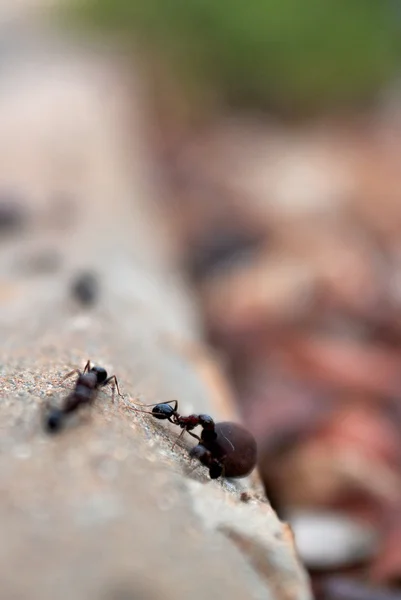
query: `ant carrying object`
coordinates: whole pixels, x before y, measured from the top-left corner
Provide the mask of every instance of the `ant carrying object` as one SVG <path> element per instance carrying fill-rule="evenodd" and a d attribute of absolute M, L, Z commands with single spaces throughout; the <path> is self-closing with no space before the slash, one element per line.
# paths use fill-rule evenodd
<path fill-rule="evenodd" d="M 178 400 L 173 400 L 163 403 L 145 405 L 145 407 L 153 407 L 152 412 L 135 408 L 133 410 L 151 415 L 155 418 L 168 421 L 182 428 L 182 432 L 173 445 L 173 448 L 185 431 L 200 442 L 188 452 L 191 458 L 196 458 L 209 469 L 209 475 L 211 479 L 216 479 L 222 476 L 230 478 L 240 478 L 248 476 L 257 464 L 257 446 L 253 435 L 244 427 L 238 424 L 230 422 L 215 423 L 211 416 L 203 414 L 192 414 L 187 417 L 178 414 Z M 191 431 L 198 426 L 202 426 L 201 437 Z"/>
<path fill-rule="evenodd" d="M 203 414 L 192 414 L 187 417 L 182 416 L 178 412 L 178 400 L 172 400 L 162 403 L 154 404 L 144 406 L 149 407 L 153 406 L 152 411 L 146 411 L 138 409 L 132 409 L 138 412 L 142 412 L 147 414 L 151 414 L 154 418 L 162 420 L 167 420 L 175 425 L 179 426 L 183 430 L 174 443 L 173 448 L 180 438 L 186 432 L 199 441 L 201 441 L 200 437 L 191 431 L 196 427 L 201 426 L 203 431 L 207 431 L 210 438 L 215 437 L 215 424 L 213 420 L 209 415 Z"/>
<path fill-rule="evenodd" d="M 255 467 L 257 462 L 257 448 L 256 441 L 251 433 L 244 427 L 238 424 L 230 422 L 215 423 L 214 434 L 212 437 L 209 431 L 204 429 L 201 434 L 201 439 L 198 445 L 193 448 L 189 453 L 191 458 L 196 458 L 205 466 L 209 469 L 209 475 L 211 479 L 216 479 L 222 476 L 230 478 L 240 478 L 245 477 L 250 474 Z"/>
<path fill-rule="evenodd" d="M 123 396 L 120 392 L 117 379 L 115 375 L 108 377 L 105 369 L 99 366 L 91 366 L 90 360 L 88 360 L 83 371 L 75 369 L 68 373 L 62 380 L 65 380 L 77 372 L 78 376 L 74 390 L 65 398 L 61 408 L 51 408 L 45 420 L 45 427 L 48 432 L 53 433 L 59 431 L 62 427 L 65 416 L 75 411 L 82 405 L 91 405 L 94 401 L 97 395 L 97 391 L 108 384 L 112 384 L 112 402 L 114 402 L 115 388 L 117 388 L 118 395 Z"/>

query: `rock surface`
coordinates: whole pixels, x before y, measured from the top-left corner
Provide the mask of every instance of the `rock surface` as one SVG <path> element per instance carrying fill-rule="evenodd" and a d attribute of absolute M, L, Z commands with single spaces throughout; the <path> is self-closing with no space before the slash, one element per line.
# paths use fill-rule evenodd
<path fill-rule="evenodd" d="M 218 364 L 202 345 L 202 328 L 189 293 L 175 268 L 162 221 L 149 200 L 158 191 L 149 178 L 139 100 L 137 115 L 130 96 L 130 138 L 126 134 L 127 101 L 117 66 L 106 59 L 84 56 L 65 50 L 47 49 L 40 31 L 41 44 L 27 43 L 10 68 L 2 70 L 0 96 L 0 187 L 22 198 L 28 226 L 21 232 L 2 233 L 0 240 L 0 333 L 2 341 L 0 372 L 0 521 L 1 525 L 0 572 L 3 598 L 76 600 L 231 599 L 309 600 L 311 596 L 307 576 L 298 561 L 290 529 L 278 519 L 262 495 L 257 476 L 239 484 L 209 480 L 203 467 L 191 463 L 188 457 L 189 439 L 171 450 L 176 431 L 132 410 L 132 402 L 149 403 L 178 397 L 182 412 L 210 412 L 216 419 L 236 419 L 230 389 Z M 70 369 L 83 366 L 88 358 L 116 374 L 125 397 L 112 403 L 108 392 L 101 393 L 93 410 L 81 413 L 61 435 L 51 438 L 42 431 L 41 418 L 46 401 L 59 400 L 74 383 L 60 380 Z M 98 273 L 99 300 L 93 308 L 80 307 L 71 296 L 71 280 L 81 268 Z"/>

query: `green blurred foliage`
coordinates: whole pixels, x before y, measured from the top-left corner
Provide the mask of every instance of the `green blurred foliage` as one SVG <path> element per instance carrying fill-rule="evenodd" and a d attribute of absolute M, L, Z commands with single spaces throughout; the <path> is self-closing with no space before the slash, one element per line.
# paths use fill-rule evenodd
<path fill-rule="evenodd" d="M 347 105 L 368 100 L 390 79 L 397 73 L 400 65 L 400 23 L 387 0 L 80 0 L 79 16 L 90 25 L 140 41 L 150 49 L 157 48 L 160 54 L 179 75 L 187 90 L 202 96 L 203 92 L 211 91 L 221 104 L 240 105 L 246 108 L 268 108 L 296 114 Z"/>

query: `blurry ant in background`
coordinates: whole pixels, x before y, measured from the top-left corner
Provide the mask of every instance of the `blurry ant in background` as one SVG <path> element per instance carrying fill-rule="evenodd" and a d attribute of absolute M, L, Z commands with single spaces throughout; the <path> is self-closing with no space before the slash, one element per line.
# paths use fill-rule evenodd
<path fill-rule="evenodd" d="M 76 411 L 81 405 L 92 405 L 100 388 L 110 384 L 112 385 L 112 402 L 114 402 L 115 388 L 117 388 L 118 395 L 122 397 L 119 388 L 117 379 L 115 375 L 108 377 L 107 372 L 104 368 L 97 366 L 91 366 L 90 360 L 88 360 L 82 373 L 79 369 L 74 369 L 63 378 L 63 382 L 77 372 L 78 376 L 74 390 L 65 398 L 61 408 L 52 407 L 45 418 L 45 428 L 50 434 L 59 431 L 62 427 L 65 416 Z"/>
<path fill-rule="evenodd" d="M 200 426 L 202 427 L 203 431 L 207 431 L 209 435 L 212 439 L 215 435 L 215 424 L 213 420 L 209 415 L 203 414 L 192 414 L 187 417 L 182 416 L 178 412 L 178 400 L 172 400 L 163 403 L 144 405 L 146 407 L 153 407 L 152 411 L 146 411 L 139 409 L 132 409 L 138 412 L 140 412 L 152 415 L 155 419 L 166 420 L 178 426 L 183 430 L 174 443 L 173 448 L 178 441 L 182 436 L 186 432 L 199 441 L 201 441 L 201 437 L 191 432 L 195 427 Z"/>
<path fill-rule="evenodd" d="M 99 280 L 95 273 L 88 271 L 83 271 L 75 276 L 75 277 L 71 284 L 71 293 L 74 299 L 83 307 L 90 307 L 94 305 L 98 299 L 99 295 Z"/>

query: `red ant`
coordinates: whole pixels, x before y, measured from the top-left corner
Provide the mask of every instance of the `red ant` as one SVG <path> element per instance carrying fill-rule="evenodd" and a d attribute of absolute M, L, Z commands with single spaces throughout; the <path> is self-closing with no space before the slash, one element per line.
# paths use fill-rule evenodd
<path fill-rule="evenodd" d="M 46 418 L 45 422 L 45 426 L 48 432 L 55 432 L 60 430 L 65 416 L 75 411 L 82 405 L 91 405 L 94 401 L 96 397 L 98 389 L 112 383 L 112 402 L 114 402 L 115 388 L 116 386 L 119 396 L 123 396 L 120 392 L 117 379 L 115 375 L 107 377 L 107 372 L 103 367 L 95 366 L 91 366 L 90 360 L 88 360 L 83 371 L 75 369 L 68 373 L 63 379 L 63 381 L 70 377 L 76 372 L 78 375 L 74 390 L 66 397 L 61 408 L 52 408 Z"/>
<path fill-rule="evenodd" d="M 186 432 L 199 441 L 202 439 L 191 431 L 196 427 L 201 426 L 205 432 L 206 430 L 212 439 L 215 435 L 215 424 L 213 420 L 209 415 L 203 414 L 192 414 L 187 417 L 181 416 L 178 412 L 178 400 L 173 400 L 162 403 L 145 405 L 147 407 L 154 407 L 151 412 L 138 409 L 132 409 L 138 412 L 142 412 L 147 414 L 151 414 L 155 419 L 166 420 L 182 428 L 183 430 L 174 443 L 173 448 L 180 438 Z"/>

